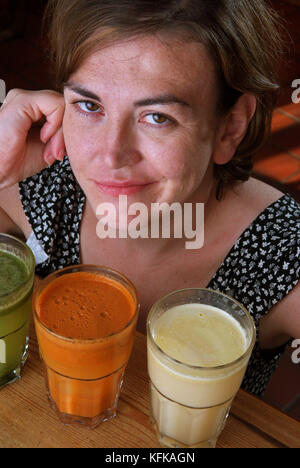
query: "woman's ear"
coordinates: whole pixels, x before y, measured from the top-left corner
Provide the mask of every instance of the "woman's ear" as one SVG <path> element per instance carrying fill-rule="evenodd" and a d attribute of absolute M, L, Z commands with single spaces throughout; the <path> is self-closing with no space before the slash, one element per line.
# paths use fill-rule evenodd
<path fill-rule="evenodd" d="M 213 159 L 216 164 L 222 165 L 227 163 L 231 160 L 244 137 L 247 131 L 250 122 L 254 115 L 256 108 L 256 99 L 253 95 L 247 94 L 243 94 L 229 112 L 224 118 L 220 126 L 213 154 Z"/>

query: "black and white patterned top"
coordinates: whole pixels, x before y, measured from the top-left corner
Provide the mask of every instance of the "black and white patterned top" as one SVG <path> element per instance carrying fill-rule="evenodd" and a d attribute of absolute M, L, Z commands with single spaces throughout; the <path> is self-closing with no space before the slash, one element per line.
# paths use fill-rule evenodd
<path fill-rule="evenodd" d="M 233 297 L 245 306 L 253 317 L 258 329 L 260 319 L 277 303 L 287 295 L 298 282 L 300 271 L 300 205 L 288 195 L 284 195 L 261 213 L 242 234 L 230 251 L 207 287 L 227 294 Z M 85 200 L 85 196 L 74 176 L 67 157 L 63 162 L 57 162 L 36 175 L 25 180 L 19 184 L 20 195 L 25 213 L 36 237 L 48 258 L 36 267 L 36 273 L 43 277 L 58 269 L 80 263 L 80 226 Z M 284 348 L 268 351 L 262 351 L 257 342 L 250 360 L 242 386 L 248 391 L 258 395 L 262 394 L 277 365 Z"/>

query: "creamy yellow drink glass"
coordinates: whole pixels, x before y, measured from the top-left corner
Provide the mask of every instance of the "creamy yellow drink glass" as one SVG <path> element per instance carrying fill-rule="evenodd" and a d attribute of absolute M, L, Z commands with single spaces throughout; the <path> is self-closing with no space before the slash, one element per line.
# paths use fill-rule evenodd
<path fill-rule="evenodd" d="M 217 439 L 224 427 L 233 400 L 241 384 L 255 341 L 256 336 L 254 323 L 250 315 L 244 307 L 232 298 L 216 291 L 196 288 L 176 291 L 162 298 L 151 308 L 147 322 L 148 370 L 151 382 L 151 421 L 156 431 L 160 444 L 165 447 L 215 447 Z"/>

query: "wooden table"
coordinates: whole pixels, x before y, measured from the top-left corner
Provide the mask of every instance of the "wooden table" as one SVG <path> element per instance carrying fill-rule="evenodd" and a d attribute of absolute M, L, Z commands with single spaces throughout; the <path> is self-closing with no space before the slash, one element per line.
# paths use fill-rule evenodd
<path fill-rule="evenodd" d="M 58 419 L 55 413 L 50 407 L 46 396 L 42 362 L 40 361 L 38 347 L 35 335 L 32 330 L 29 356 L 20 381 L 6 387 L 0 391 L 0 447 L 13 448 L 126 448 L 160 448 L 149 420 L 149 381 L 146 362 L 146 337 L 137 332 L 133 353 L 127 369 L 119 403 L 118 416 L 93 430 L 76 426 L 65 426 Z M 270 406 L 257 398 L 240 390 L 233 405 L 227 424 L 218 442 L 218 448 L 267 448 L 300 447 L 300 423 Z"/>

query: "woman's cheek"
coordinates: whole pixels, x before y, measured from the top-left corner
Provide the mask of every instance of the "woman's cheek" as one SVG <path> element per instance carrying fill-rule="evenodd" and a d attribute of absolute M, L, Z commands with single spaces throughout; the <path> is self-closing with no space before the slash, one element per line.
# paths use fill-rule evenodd
<path fill-rule="evenodd" d="M 142 153 L 151 165 L 156 171 L 167 179 L 176 179 L 179 177 L 181 177 L 186 170 L 187 163 L 185 153 L 178 144 L 166 145 L 164 141 L 159 144 L 152 145 L 148 141 L 147 145 L 143 147 Z"/>
<path fill-rule="evenodd" d="M 175 179 L 177 180 L 184 179 L 191 176 L 196 170 L 198 172 L 199 168 L 195 164 L 195 159 L 191 157 L 191 151 L 180 150 L 177 145 L 177 148 L 172 148 L 174 149 L 169 151 L 162 155 L 160 162 L 161 171 L 167 179 Z"/>
<path fill-rule="evenodd" d="M 72 147 L 74 142 L 74 138 L 76 138 L 77 132 L 75 135 L 73 130 L 72 120 L 70 116 L 70 113 L 67 105 L 66 110 L 64 116 L 63 123 L 62 128 L 63 126 L 63 132 L 66 149 L 68 156 L 72 154 Z"/>
<path fill-rule="evenodd" d="M 74 161 L 79 160 L 83 160 L 86 155 L 91 153 L 89 139 L 86 138 L 84 130 L 81 125 L 78 124 L 75 119 L 69 118 L 68 113 L 66 113 L 63 122 L 63 131 L 65 144 L 67 153 L 70 159 Z"/>

